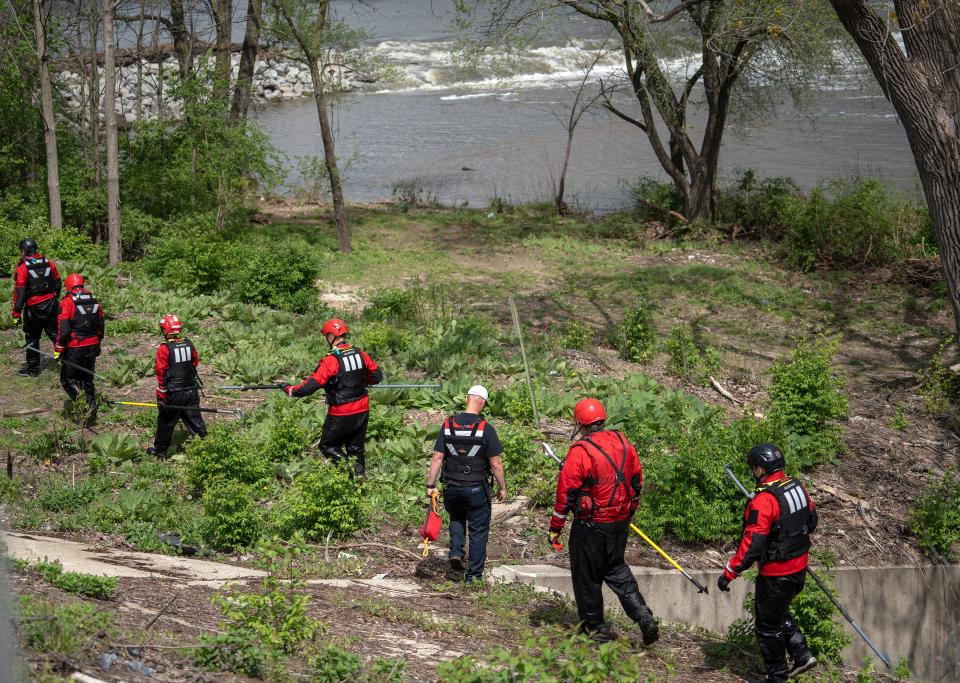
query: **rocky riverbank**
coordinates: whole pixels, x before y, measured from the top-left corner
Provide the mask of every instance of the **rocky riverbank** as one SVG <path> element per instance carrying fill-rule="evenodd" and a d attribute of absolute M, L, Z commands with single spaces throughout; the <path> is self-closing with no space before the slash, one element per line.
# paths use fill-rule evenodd
<path fill-rule="evenodd" d="M 182 103 L 176 95 L 175 86 L 179 79 L 179 66 L 174 56 L 158 61 L 141 61 L 117 67 L 117 89 L 116 112 L 129 123 L 160 118 L 179 118 L 182 114 Z M 287 57 L 278 56 L 256 61 L 252 87 L 254 104 L 293 99 L 314 94 L 309 68 L 301 62 Z M 69 69 L 53 74 L 59 92 L 71 110 L 80 115 L 89 109 L 89 79 L 85 74 Z M 347 67 L 327 66 L 322 73 L 326 87 L 340 91 L 349 91 L 371 84 L 374 80 Z M 236 79 L 239 67 L 239 53 L 232 56 L 232 79 Z M 99 91 L 103 94 L 103 67 L 98 65 Z M 207 68 L 207 63 L 199 61 L 197 69 Z"/>

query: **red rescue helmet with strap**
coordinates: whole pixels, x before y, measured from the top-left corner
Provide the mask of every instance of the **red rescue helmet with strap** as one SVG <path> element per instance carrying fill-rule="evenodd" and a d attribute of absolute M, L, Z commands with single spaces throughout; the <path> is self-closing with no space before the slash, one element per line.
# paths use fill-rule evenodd
<path fill-rule="evenodd" d="M 167 314 L 162 317 L 159 322 L 160 329 L 162 330 L 165 335 L 179 334 L 182 330 L 183 326 L 181 320 L 175 314 Z"/>
<path fill-rule="evenodd" d="M 606 413 L 603 404 L 598 400 L 594 398 L 588 398 L 580 401 L 575 405 L 574 412 L 574 418 L 576 423 L 580 426 L 584 426 L 606 420 Z"/>
<path fill-rule="evenodd" d="M 348 328 L 345 322 L 340 319 L 330 319 L 324 323 L 321 332 L 325 337 L 328 334 L 332 334 L 338 337 L 346 335 L 348 332 Z"/>
<path fill-rule="evenodd" d="M 65 286 L 68 291 L 71 291 L 76 288 L 84 286 L 85 282 L 84 278 L 80 275 L 76 273 L 71 273 L 66 277 L 65 282 Z"/>

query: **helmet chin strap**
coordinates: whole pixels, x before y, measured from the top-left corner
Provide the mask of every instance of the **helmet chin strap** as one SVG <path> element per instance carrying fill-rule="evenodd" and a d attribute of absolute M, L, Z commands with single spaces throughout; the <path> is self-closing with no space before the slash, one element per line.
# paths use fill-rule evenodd
<path fill-rule="evenodd" d="M 570 439 L 570 441 L 573 441 L 582 430 L 583 429 L 583 425 L 579 424 L 578 423 L 575 429 L 571 434 Z"/>

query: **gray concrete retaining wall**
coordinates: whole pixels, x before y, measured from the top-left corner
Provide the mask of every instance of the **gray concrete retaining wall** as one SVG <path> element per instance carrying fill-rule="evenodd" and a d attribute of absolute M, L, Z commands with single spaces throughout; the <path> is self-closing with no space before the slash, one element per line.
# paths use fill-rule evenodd
<path fill-rule="evenodd" d="M 871 639 L 888 654 L 895 664 L 900 657 L 907 657 L 917 680 L 946 682 L 960 680 L 960 566 L 897 567 L 840 568 L 833 571 L 838 599 Z M 746 615 L 741 605 L 752 584 L 743 580 L 734 581 L 730 593 L 722 593 L 714 587 L 719 570 L 689 572 L 712 590 L 709 595 L 701 595 L 679 572 L 633 566 L 642 593 L 656 615 L 666 621 L 690 624 L 721 633 L 737 618 Z M 569 570 L 548 565 L 500 566 L 491 572 L 496 579 L 529 583 L 572 595 Z M 844 653 L 847 664 L 857 666 L 872 652 L 844 621 L 854 640 Z M 608 606 L 619 606 L 615 596 L 605 587 L 605 601 Z M 884 669 L 879 660 L 876 667 Z"/>

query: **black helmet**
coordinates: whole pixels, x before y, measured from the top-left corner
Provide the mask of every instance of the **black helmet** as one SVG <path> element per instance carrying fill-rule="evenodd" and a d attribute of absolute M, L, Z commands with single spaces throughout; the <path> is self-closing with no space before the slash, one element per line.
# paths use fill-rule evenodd
<path fill-rule="evenodd" d="M 23 239 L 19 243 L 19 248 L 22 253 L 29 254 L 35 253 L 38 248 L 36 241 L 32 238 L 28 237 Z"/>
<path fill-rule="evenodd" d="M 785 461 L 783 453 L 776 445 L 769 443 L 763 443 L 755 446 L 747 453 L 747 461 L 750 466 L 761 466 L 767 475 L 785 468 Z"/>

